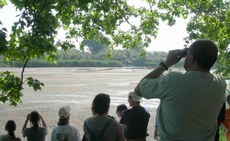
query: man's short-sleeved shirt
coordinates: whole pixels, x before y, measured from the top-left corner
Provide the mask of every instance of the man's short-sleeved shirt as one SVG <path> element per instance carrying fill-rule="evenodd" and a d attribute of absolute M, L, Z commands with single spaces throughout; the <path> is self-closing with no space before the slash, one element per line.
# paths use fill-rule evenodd
<path fill-rule="evenodd" d="M 148 99 L 153 98 L 158 98 L 161 100 L 158 111 L 157 123 L 158 127 L 158 134 L 160 137 L 160 141 L 209 141 L 214 140 L 215 133 L 217 128 L 217 117 L 222 105 L 223 105 L 225 94 L 226 88 L 226 84 L 225 80 L 221 77 L 216 76 L 210 73 L 194 71 L 183 73 L 172 72 L 160 77 L 156 79 L 143 79 L 139 86 L 139 89 L 143 97 Z"/>
<path fill-rule="evenodd" d="M 68 124 L 66 125 L 59 126 L 53 129 L 51 137 L 51 141 L 81 141 L 80 137 L 80 133 L 79 133 L 78 129 L 71 125 Z"/>
<path fill-rule="evenodd" d="M 138 107 L 134 107 L 125 111 L 122 116 L 120 122 L 121 124 L 125 124 L 126 125 L 126 129 L 125 127 L 124 132 L 126 139 L 137 139 L 142 138 L 146 136 L 148 124 L 150 116 L 149 112 L 143 107 L 141 106 L 136 106 Z"/>

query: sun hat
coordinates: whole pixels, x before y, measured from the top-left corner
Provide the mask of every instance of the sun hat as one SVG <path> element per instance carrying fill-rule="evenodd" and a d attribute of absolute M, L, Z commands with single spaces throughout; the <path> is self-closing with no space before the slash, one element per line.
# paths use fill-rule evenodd
<path fill-rule="evenodd" d="M 141 97 L 137 95 L 133 92 L 133 91 L 129 93 L 129 95 L 132 99 L 132 100 L 136 102 L 140 102 L 141 98 Z"/>
<path fill-rule="evenodd" d="M 58 112 L 59 117 L 62 118 L 68 118 L 70 115 L 70 107 L 68 106 L 63 106 L 65 107 L 61 107 Z"/>

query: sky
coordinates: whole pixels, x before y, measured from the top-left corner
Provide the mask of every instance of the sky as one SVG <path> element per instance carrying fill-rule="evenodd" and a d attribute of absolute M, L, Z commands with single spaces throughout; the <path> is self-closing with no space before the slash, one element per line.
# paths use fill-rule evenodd
<path fill-rule="evenodd" d="M 187 21 L 186 21 L 182 19 L 178 18 L 175 25 L 170 27 L 166 23 L 160 22 L 159 29 L 159 31 L 156 39 L 152 39 L 152 41 L 148 48 L 147 47 L 147 51 L 163 51 L 167 52 L 170 50 L 176 49 L 180 49 L 184 48 L 184 42 L 183 38 L 187 36 L 186 27 Z M 1 9 L 0 10 L 0 21 L 1 21 L 3 25 L 0 25 L 0 27 L 2 26 L 7 28 L 7 30 L 10 30 L 13 23 L 17 19 L 16 16 L 18 13 L 15 9 L 12 4 L 8 3 L 9 4 L 5 6 Z M 141 5 L 141 3 L 135 3 L 135 5 Z M 59 36 L 60 38 L 62 37 L 60 36 Z"/>

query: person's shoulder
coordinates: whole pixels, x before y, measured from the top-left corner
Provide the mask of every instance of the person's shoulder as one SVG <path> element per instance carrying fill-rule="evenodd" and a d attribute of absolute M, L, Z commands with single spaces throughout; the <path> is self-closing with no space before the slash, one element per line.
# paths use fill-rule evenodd
<path fill-rule="evenodd" d="M 71 124 L 66 125 L 74 129 L 77 129 L 77 126 L 76 125 L 71 123 Z"/>
<path fill-rule="evenodd" d="M 135 114 L 140 112 L 138 111 L 143 111 L 144 109 L 140 106 L 136 107 L 134 107 L 126 110 L 123 114 L 122 117 L 127 117 L 128 118 L 134 116 L 132 115 L 137 115 Z"/>
<path fill-rule="evenodd" d="M 0 141 L 4 141 L 8 136 L 8 134 L 4 134 L 6 135 L 0 135 Z"/>
<path fill-rule="evenodd" d="M 86 118 L 84 122 L 85 123 L 86 123 L 90 122 L 94 120 L 94 116 L 93 116 Z"/>
<path fill-rule="evenodd" d="M 72 124 L 61 125 L 57 126 L 56 129 L 60 129 L 61 128 L 62 129 L 67 128 L 71 128 L 76 126 L 74 125 L 71 123 Z"/>
<path fill-rule="evenodd" d="M 26 128 L 22 131 L 25 133 L 31 132 L 33 130 L 30 128 Z"/>
<path fill-rule="evenodd" d="M 145 112 L 148 114 L 151 114 L 149 112 L 145 107 L 141 106 L 140 106 L 144 111 Z"/>
<path fill-rule="evenodd" d="M 166 76 L 171 77 L 177 77 L 184 76 L 186 74 L 181 72 L 176 71 L 172 71 L 168 73 L 164 76 L 168 77 Z"/>
<path fill-rule="evenodd" d="M 58 130 L 64 126 L 60 125 L 62 126 L 57 125 L 59 126 L 54 127 L 53 130 L 54 131 Z"/>
<path fill-rule="evenodd" d="M 69 129 L 73 131 L 71 132 L 79 133 L 79 131 L 77 127 L 73 124 L 69 124 L 65 126 L 67 127 L 65 128 L 69 128 Z"/>
<path fill-rule="evenodd" d="M 40 130 L 47 130 L 47 127 L 39 127 Z"/>
<path fill-rule="evenodd" d="M 46 135 L 48 131 L 47 127 L 40 127 L 39 130 L 39 132 L 45 135 Z"/>
<path fill-rule="evenodd" d="M 124 115 L 128 114 L 133 111 L 132 107 L 131 109 L 128 109 L 123 112 L 123 116 Z"/>
<path fill-rule="evenodd" d="M 120 123 L 115 119 L 111 118 L 107 119 L 111 121 L 108 122 L 113 123 L 111 124 L 117 127 L 120 127 Z"/>
<path fill-rule="evenodd" d="M 3 135 L 0 135 L 0 141 L 11 141 L 12 140 L 10 136 L 7 134 Z M 21 141 L 21 139 L 16 137 L 13 141 Z"/>
<path fill-rule="evenodd" d="M 110 115 L 106 115 L 110 118 L 114 119 L 116 118 Z"/>
<path fill-rule="evenodd" d="M 174 83 L 172 82 L 180 80 L 186 77 L 184 77 L 185 75 L 185 73 L 174 71 L 172 71 L 167 73 L 166 74 L 161 76 L 162 77 L 159 77 L 160 82 L 165 83 L 163 84 L 168 84 L 170 82 Z"/>
<path fill-rule="evenodd" d="M 86 119 L 85 120 L 83 124 L 84 126 L 86 124 L 88 126 L 97 124 L 97 123 L 99 119 L 97 118 L 95 117 L 97 116 L 92 116 Z"/>
<path fill-rule="evenodd" d="M 58 126 L 57 126 L 53 128 L 52 133 L 53 134 L 55 134 L 61 130 L 65 130 L 65 124 L 64 126 L 62 125 Z"/>

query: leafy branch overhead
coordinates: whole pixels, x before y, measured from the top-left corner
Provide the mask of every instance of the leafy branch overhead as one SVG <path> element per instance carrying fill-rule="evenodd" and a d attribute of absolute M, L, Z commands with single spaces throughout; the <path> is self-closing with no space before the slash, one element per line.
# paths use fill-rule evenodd
<path fill-rule="evenodd" d="M 151 42 L 157 35 L 160 21 L 166 22 L 172 27 L 176 22 L 175 18 L 179 17 L 190 20 L 187 27 L 188 36 L 185 40 L 185 45 L 189 44 L 191 40 L 201 38 L 208 38 L 213 40 L 218 43 L 220 54 L 218 61 L 218 72 L 229 78 L 230 68 L 229 63 L 230 12 L 230 1 L 224 0 L 161 0 L 157 1 L 153 0 L 137 0 L 144 5 L 133 5 L 133 1 L 129 0 L 80 0 L 76 1 L 70 0 L 49 0 L 45 1 L 35 0 L 10 0 L 20 13 L 17 20 L 12 27 L 12 31 L 8 36 L 5 26 L 0 24 L 0 54 L 4 56 L 5 60 L 9 62 L 16 61 L 24 64 L 23 70 L 20 78 L 14 77 L 15 82 L 19 82 L 18 86 L 20 86 L 24 83 L 23 76 L 24 69 L 28 61 L 35 58 L 39 59 L 45 55 L 47 61 L 55 63 L 55 58 L 58 49 L 68 50 L 75 47 L 77 41 L 80 45 L 80 48 L 83 50 L 86 43 L 91 43 L 85 41 L 98 41 L 103 44 L 109 51 L 119 46 L 127 49 L 131 48 L 135 48 L 142 44 L 141 54 L 144 54 L 143 50 L 148 47 Z M 22 95 L 21 88 L 16 86 L 15 92 L 10 92 L 17 96 L 17 101 L 13 102 L 3 97 L 11 98 L 12 94 L 8 95 L 0 94 L 0 101 L 8 101 L 14 105 L 19 102 Z M 57 34 L 60 29 L 65 29 L 65 41 L 57 39 Z M 40 89 L 42 83 L 34 83 L 27 83 L 36 89 Z M 6 0 L 0 1 L 0 8 L 6 5 Z M 9 91 L 4 87 L 5 83 L 2 83 L 1 92 Z"/>

